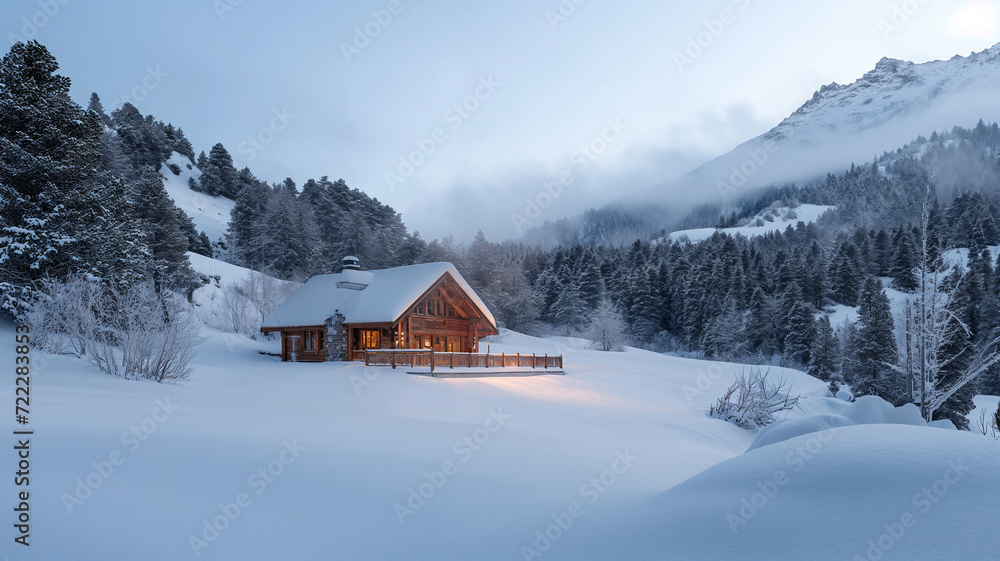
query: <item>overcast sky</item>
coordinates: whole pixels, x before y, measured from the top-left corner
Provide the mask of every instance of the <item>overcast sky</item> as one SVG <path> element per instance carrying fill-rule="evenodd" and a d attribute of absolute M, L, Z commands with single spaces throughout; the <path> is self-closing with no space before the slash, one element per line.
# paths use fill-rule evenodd
<path fill-rule="evenodd" d="M 981 50 L 1000 41 L 1000 2 L 977 0 L 840 0 L 834 3 L 779 0 L 710 0 L 695 2 L 660 0 L 511 0 L 500 2 L 381 0 L 324 1 L 204 0 L 147 1 L 7 0 L 0 7 L 6 38 L 34 38 L 49 47 L 73 82 L 73 95 L 81 104 L 96 90 L 110 112 L 127 96 L 144 113 L 181 127 L 199 152 L 222 141 L 236 161 L 270 182 L 292 177 L 300 186 L 309 177 L 341 178 L 402 212 L 407 225 L 428 240 L 453 233 L 461 242 L 482 228 L 492 240 L 517 235 L 513 214 L 525 216 L 525 197 L 537 200 L 547 181 L 565 180 L 560 194 L 533 222 L 553 220 L 604 204 L 679 175 L 776 125 L 827 82 L 852 83 L 884 56 L 923 62 Z"/>

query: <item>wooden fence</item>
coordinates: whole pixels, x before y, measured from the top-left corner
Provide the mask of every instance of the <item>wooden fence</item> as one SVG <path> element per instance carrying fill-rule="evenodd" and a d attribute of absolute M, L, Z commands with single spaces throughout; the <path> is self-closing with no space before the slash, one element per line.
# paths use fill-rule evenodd
<path fill-rule="evenodd" d="M 366 366 L 415 367 L 429 367 L 432 373 L 437 368 L 502 368 L 563 369 L 563 359 L 562 355 L 556 355 L 496 354 L 437 352 L 430 350 L 404 350 L 370 349 L 366 351 L 358 351 L 355 355 L 355 360 L 364 359 Z"/>

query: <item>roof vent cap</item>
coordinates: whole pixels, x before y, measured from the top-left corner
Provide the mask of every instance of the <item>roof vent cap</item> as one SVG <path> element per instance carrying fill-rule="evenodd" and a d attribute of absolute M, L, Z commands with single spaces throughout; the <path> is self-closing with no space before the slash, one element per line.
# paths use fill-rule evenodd
<path fill-rule="evenodd" d="M 342 259 L 342 268 L 345 270 L 361 270 L 360 260 L 354 256 L 347 256 Z"/>

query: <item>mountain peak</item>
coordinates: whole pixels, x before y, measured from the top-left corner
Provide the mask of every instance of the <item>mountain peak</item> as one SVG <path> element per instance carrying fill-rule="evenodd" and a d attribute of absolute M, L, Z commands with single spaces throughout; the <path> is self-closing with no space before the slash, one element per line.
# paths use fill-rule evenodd
<path fill-rule="evenodd" d="M 918 136 L 948 130 L 957 125 L 972 126 L 981 119 L 990 122 L 1000 120 L 1000 106 L 996 102 L 1000 89 L 1000 44 L 970 56 L 919 63 L 886 57 L 878 61 L 872 69 L 848 85 L 833 83 L 823 86 L 793 113 L 769 131 L 695 170 L 680 180 L 695 185 L 728 181 L 742 188 L 807 179 L 870 158 L 872 154 L 894 149 Z M 753 171 L 753 177 L 741 177 L 741 167 Z M 748 155 L 755 155 L 749 160 L 759 166 L 746 165 Z"/>

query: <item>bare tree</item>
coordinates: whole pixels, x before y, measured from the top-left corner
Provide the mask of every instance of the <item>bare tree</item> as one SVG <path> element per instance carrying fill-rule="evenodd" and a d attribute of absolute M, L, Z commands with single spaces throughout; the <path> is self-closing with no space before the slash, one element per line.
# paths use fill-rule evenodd
<path fill-rule="evenodd" d="M 912 401 L 920 405 L 923 418 L 929 423 L 945 402 L 970 383 L 975 381 L 1000 361 L 1000 354 L 997 350 L 1000 343 L 1000 336 L 975 349 L 957 354 L 947 352 L 947 347 L 956 337 L 967 336 L 970 332 L 969 327 L 954 313 L 952 304 L 955 289 L 945 290 L 940 265 L 931 261 L 928 245 L 929 202 L 932 190 L 929 183 L 924 205 L 921 261 L 916 272 L 920 281 L 920 287 L 916 299 L 908 303 L 904 335 L 907 354 L 900 365 L 891 365 L 894 369 L 907 377 L 907 390 Z"/>

